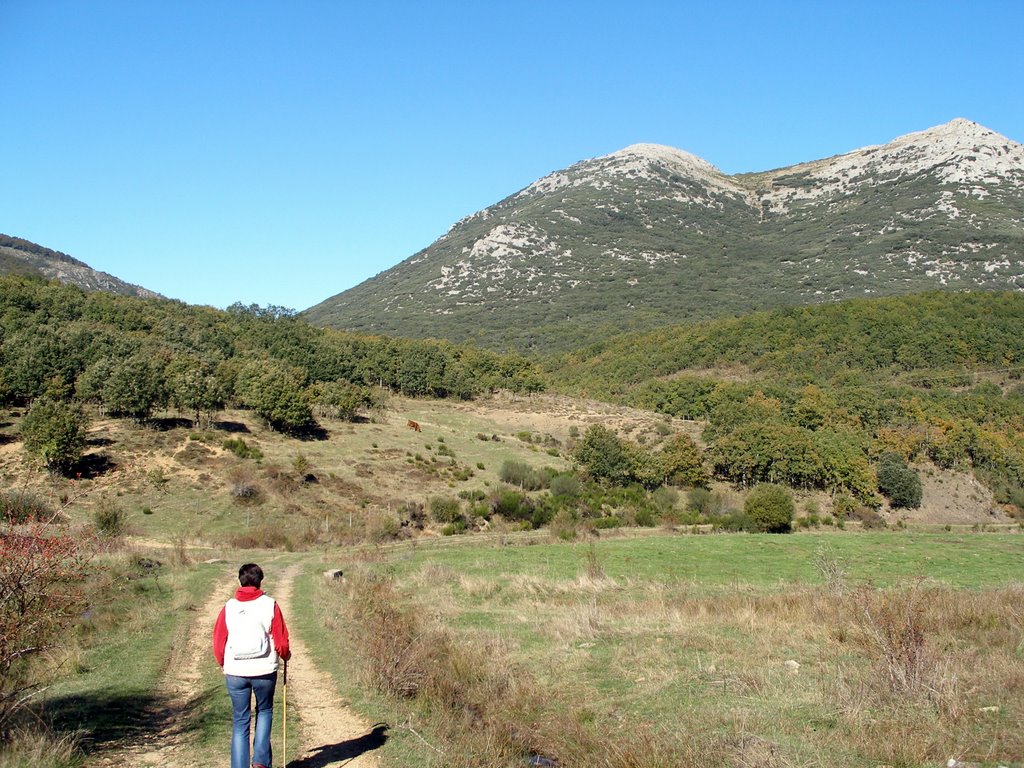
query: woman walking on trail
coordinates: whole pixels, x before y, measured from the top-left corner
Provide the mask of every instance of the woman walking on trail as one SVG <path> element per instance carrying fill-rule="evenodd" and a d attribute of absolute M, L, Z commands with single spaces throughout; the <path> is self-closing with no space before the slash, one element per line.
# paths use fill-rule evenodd
<path fill-rule="evenodd" d="M 270 768 L 272 764 L 271 737 L 274 697 L 279 659 L 286 661 L 290 658 L 288 633 L 282 613 L 277 603 L 260 589 L 265 574 L 257 564 L 247 563 L 239 568 L 240 587 L 220 612 L 213 631 L 213 653 L 225 676 L 226 686 L 233 705 L 233 725 L 231 747 L 231 768 L 250 768 L 250 746 L 251 699 L 255 696 L 256 712 L 252 754 L 252 768 Z"/>

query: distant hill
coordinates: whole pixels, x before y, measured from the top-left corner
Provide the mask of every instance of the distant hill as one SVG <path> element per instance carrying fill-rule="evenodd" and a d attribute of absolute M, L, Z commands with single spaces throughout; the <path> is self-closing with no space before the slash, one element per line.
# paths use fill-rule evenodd
<path fill-rule="evenodd" d="M 846 301 L 817 306 L 789 307 L 622 336 L 551 359 L 551 375 L 561 388 L 571 391 L 585 390 L 594 396 L 615 397 L 643 386 L 689 376 L 799 388 L 807 384 L 844 387 L 901 385 L 928 390 L 938 387 L 957 388 L 977 383 L 982 372 L 996 372 L 995 381 L 1018 382 L 1024 378 L 1024 292 L 946 292 L 934 291 L 923 294 Z"/>
<path fill-rule="evenodd" d="M 94 290 L 144 298 L 162 298 L 159 294 L 139 286 L 127 283 L 107 273 L 96 270 L 64 253 L 52 250 L 23 239 L 0 234 L 0 274 L 36 275 L 79 287 L 85 290 Z"/>
<path fill-rule="evenodd" d="M 508 198 L 458 222 L 438 241 L 392 268 L 305 311 L 313 323 L 353 330 L 474 341 L 494 348 L 568 350 L 624 330 L 639 330 L 781 306 L 830 302 L 854 297 L 896 295 L 935 289 L 1020 290 L 1024 281 L 1024 146 L 972 122 L 960 119 L 877 146 L 773 171 L 728 176 L 697 156 L 669 147 L 641 144 L 552 173 Z"/>

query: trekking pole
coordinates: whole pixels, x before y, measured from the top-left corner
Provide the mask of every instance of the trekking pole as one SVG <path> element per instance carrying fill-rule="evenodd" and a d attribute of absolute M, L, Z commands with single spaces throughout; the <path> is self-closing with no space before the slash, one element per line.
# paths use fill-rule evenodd
<path fill-rule="evenodd" d="M 282 711 L 282 768 L 287 768 L 287 660 L 283 661 L 283 698 L 282 702 L 283 706 Z"/>

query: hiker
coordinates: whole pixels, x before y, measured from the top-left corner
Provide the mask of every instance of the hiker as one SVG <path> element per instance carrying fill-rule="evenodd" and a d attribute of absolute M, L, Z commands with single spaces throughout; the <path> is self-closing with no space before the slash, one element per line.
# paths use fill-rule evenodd
<path fill-rule="evenodd" d="M 257 564 L 247 563 L 239 568 L 240 587 L 220 612 L 213 631 L 213 652 L 218 664 L 222 667 L 233 710 L 233 723 L 231 747 L 231 768 L 250 768 L 250 745 L 251 698 L 255 695 L 256 707 L 255 732 L 253 741 L 252 768 L 270 768 L 272 764 L 271 737 L 274 697 L 279 659 L 286 661 L 290 658 L 288 633 L 282 613 L 277 603 L 260 589 L 265 574 Z"/>

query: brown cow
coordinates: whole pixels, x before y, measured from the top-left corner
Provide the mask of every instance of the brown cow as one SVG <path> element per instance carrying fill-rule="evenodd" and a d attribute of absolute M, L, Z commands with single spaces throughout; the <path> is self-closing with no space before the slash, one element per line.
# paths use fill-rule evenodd
<path fill-rule="evenodd" d="M 407 427 L 417 432 L 421 432 L 421 428 L 418 422 L 411 419 L 407 421 Z"/>

